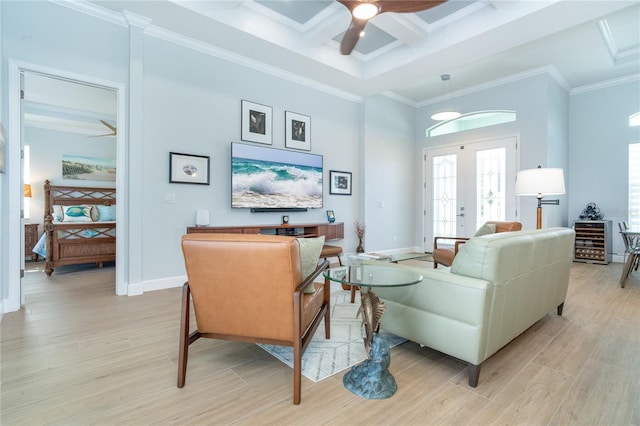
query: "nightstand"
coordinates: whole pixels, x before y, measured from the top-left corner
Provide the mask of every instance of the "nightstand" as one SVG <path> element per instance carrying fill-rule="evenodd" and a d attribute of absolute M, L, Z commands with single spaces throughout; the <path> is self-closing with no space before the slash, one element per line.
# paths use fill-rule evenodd
<path fill-rule="evenodd" d="M 30 255 L 33 261 L 38 261 L 38 254 L 32 252 L 32 251 L 38 240 L 38 228 L 39 224 L 35 223 L 24 223 L 25 245 L 25 257 Z"/>

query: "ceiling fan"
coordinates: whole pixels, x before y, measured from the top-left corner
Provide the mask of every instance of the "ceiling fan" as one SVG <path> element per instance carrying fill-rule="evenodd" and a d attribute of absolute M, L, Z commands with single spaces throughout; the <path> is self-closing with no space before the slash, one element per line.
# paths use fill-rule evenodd
<path fill-rule="evenodd" d="M 106 127 L 111 130 L 111 133 L 99 135 L 89 136 L 90 137 L 99 137 L 116 136 L 117 134 L 117 127 L 114 126 L 104 120 L 100 120 L 101 123 Z"/>
<path fill-rule="evenodd" d="M 448 0 L 361 0 L 337 0 L 342 4 L 351 12 L 352 20 L 341 42 L 340 50 L 343 55 L 349 55 L 356 45 L 361 33 L 370 19 L 382 13 L 388 12 L 403 13 L 412 13 L 430 9 Z"/>

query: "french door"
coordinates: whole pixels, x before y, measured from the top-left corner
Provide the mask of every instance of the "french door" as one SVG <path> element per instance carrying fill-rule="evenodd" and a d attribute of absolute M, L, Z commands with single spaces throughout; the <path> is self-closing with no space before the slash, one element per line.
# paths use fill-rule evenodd
<path fill-rule="evenodd" d="M 465 237 L 472 236 L 483 223 L 490 220 L 516 220 L 516 197 L 514 191 L 517 163 L 517 136 L 512 136 L 492 140 L 425 150 L 424 162 L 425 195 L 424 223 L 425 235 L 424 242 L 426 251 L 433 251 L 433 236 L 452 236 Z"/>

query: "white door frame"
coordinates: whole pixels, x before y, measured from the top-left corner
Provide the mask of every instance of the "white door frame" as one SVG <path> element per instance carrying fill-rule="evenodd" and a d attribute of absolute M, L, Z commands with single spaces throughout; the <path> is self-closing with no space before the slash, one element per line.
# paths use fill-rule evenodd
<path fill-rule="evenodd" d="M 128 255 L 123 230 L 128 228 L 126 208 L 129 202 L 126 186 L 127 164 L 128 153 L 126 149 L 125 136 L 127 134 L 125 118 L 125 84 L 31 63 L 8 59 L 8 110 L 7 149 L 9 156 L 6 163 L 13 165 L 20 164 L 20 155 L 22 140 L 20 124 L 20 75 L 22 71 L 29 71 L 105 87 L 117 91 L 117 115 L 118 133 L 116 137 L 117 151 L 116 166 L 118 171 L 116 179 L 116 189 L 117 195 L 116 212 L 118 219 L 118 227 L 116 241 L 116 295 L 127 295 L 127 282 L 125 273 L 128 269 Z M 20 267 L 23 251 L 11 246 L 21 239 L 22 234 L 20 211 L 22 192 L 20 185 L 21 177 L 21 167 L 7 167 L 8 187 L 8 236 L 6 244 L 8 256 L 8 292 L 6 312 L 18 311 L 21 306 L 21 286 Z"/>
<path fill-rule="evenodd" d="M 422 223 L 423 247 L 424 252 L 429 251 L 432 245 L 432 241 L 427 241 L 427 230 L 430 229 L 430 222 L 429 208 L 430 206 L 428 194 L 430 190 L 426 182 L 430 181 L 428 176 L 428 172 L 431 168 L 427 163 L 427 152 L 443 149 L 451 149 L 463 145 L 467 147 L 475 146 L 503 139 L 515 138 L 515 172 L 520 169 L 520 155 L 519 146 L 520 134 L 508 134 L 467 141 L 462 141 L 423 148 L 423 170 L 422 183 L 423 189 L 422 193 L 423 219 Z M 515 208 L 511 215 L 507 212 L 507 220 L 518 220 L 520 209 L 520 201 L 518 196 L 515 200 Z M 515 185 L 515 173 L 514 174 L 514 180 L 511 184 Z M 468 210 L 464 213 L 468 216 Z"/>

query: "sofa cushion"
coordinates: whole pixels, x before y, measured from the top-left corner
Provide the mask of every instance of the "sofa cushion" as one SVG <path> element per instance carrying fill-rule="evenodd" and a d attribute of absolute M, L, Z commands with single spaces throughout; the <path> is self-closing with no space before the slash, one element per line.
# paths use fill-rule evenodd
<path fill-rule="evenodd" d="M 494 224 L 486 223 L 480 227 L 476 232 L 474 235 L 476 237 L 489 234 L 494 234 L 496 231 L 496 225 Z"/>
<path fill-rule="evenodd" d="M 317 238 L 298 238 L 299 248 L 300 246 L 301 272 L 304 281 L 317 267 L 319 258 L 324 244 L 325 237 L 322 236 Z M 304 289 L 304 293 L 313 293 L 316 288 L 312 285 Z"/>

